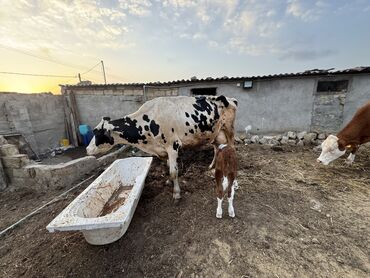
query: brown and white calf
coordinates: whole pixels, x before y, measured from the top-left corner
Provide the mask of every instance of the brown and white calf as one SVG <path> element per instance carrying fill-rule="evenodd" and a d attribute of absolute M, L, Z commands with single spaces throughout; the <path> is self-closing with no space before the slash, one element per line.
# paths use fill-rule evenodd
<path fill-rule="evenodd" d="M 222 202 L 225 195 L 227 192 L 228 202 L 228 213 L 230 217 L 235 217 L 235 213 L 233 205 L 233 200 L 235 191 L 235 187 L 237 187 L 237 182 L 236 178 L 237 172 L 237 167 L 236 152 L 233 146 L 222 144 L 219 145 L 216 157 L 215 166 L 216 192 L 218 204 L 216 214 L 216 218 L 222 218 Z"/>
<path fill-rule="evenodd" d="M 322 151 L 320 156 L 317 161 L 326 165 L 345 154 L 346 150 L 350 150 L 350 154 L 348 157 L 346 162 L 349 164 L 352 164 L 354 160 L 356 151 L 360 145 L 366 143 L 370 141 L 370 101 L 357 110 L 357 111 L 351 121 L 336 135 L 329 135 L 326 140 L 322 144 Z"/>

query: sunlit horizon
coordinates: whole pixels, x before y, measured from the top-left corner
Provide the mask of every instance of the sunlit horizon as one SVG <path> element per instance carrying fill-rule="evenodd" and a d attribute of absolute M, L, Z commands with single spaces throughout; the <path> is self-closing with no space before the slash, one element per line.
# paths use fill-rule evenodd
<path fill-rule="evenodd" d="M 370 60 L 368 27 L 370 23 L 370 3 L 364 0 L 344 1 L 307 1 L 299 0 L 255 1 L 219 0 L 207 1 L 174 0 L 154 1 L 146 0 L 76 1 L 68 2 L 61 0 L 40 1 L 32 0 L 12 1 L 2 0 L 0 14 L 0 58 L 0 92 L 38 93 L 45 92 L 60 93 L 59 84 L 77 84 L 79 80 L 77 76 L 80 72 L 82 80 L 89 80 L 94 83 L 105 84 L 100 61 L 104 61 L 107 83 L 155 82 L 188 79 L 194 76 L 199 78 L 231 76 L 246 76 L 298 72 L 315 68 L 324 69 L 333 68 L 342 69 L 369 65 Z M 50 77 L 8 74 L 3 73 L 63 76 L 68 77 Z"/>

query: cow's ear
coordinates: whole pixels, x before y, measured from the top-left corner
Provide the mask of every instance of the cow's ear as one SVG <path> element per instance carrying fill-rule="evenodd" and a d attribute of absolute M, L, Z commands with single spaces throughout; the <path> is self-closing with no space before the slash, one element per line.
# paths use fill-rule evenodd
<path fill-rule="evenodd" d="M 103 117 L 103 120 L 108 121 L 112 120 L 111 119 L 110 117 Z"/>
<path fill-rule="evenodd" d="M 222 95 L 218 97 L 217 96 L 216 101 L 221 101 L 224 105 L 226 107 L 230 106 L 229 105 L 229 103 L 225 96 Z"/>

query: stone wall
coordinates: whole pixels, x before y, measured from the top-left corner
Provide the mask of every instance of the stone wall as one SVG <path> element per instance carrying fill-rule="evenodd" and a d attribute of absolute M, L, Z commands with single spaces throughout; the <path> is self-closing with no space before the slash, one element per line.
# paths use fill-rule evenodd
<path fill-rule="evenodd" d="M 34 152 L 40 154 L 58 146 L 61 139 L 65 137 L 64 114 L 62 97 L 50 94 L 28 94 L 6 93 L 2 92 L 0 95 L 0 134 L 17 133 L 22 134 L 30 145 Z"/>

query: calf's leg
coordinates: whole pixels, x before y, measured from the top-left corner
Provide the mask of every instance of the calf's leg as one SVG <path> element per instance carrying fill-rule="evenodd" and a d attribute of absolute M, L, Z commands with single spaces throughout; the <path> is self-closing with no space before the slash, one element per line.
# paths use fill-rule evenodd
<path fill-rule="evenodd" d="M 216 217 L 218 218 L 222 218 L 222 212 L 223 214 L 222 207 L 222 203 L 224 192 L 223 193 L 222 179 L 223 177 L 222 172 L 216 169 L 215 175 L 216 183 L 216 191 L 218 206 L 217 204 Z"/>
<path fill-rule="evenodd" d="M 233 200 L 235 191 L 234 190 L 234 185 L 235 181 L 233 177 L 229 177 L 228 192 L 228 211 L 229 217 L 235 218 L 235 213 L 233 205 Z"/>

